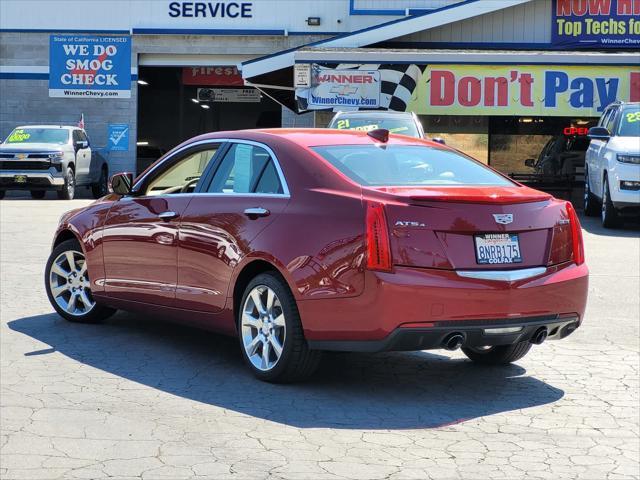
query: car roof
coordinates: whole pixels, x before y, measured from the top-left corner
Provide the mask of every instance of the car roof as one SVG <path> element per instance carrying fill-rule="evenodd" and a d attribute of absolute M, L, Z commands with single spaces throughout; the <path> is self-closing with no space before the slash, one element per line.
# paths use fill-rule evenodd
<path fill-rule="evenodd" d="M 75 126 L 59 125 L 44 124 L 42 125 L 23 125 L 15 127 L 15 128 L 19 129 L 30 128 L 49 128 L 54 129 L 56 128 L 61 129 L 72 130 L 76 129 L 83 130 L 79 127 Z"/>
<path fill-rule="evenodd" d="M 262 142 L 268 142 L 270 138 L 284 140 L 305 147 L 340 145 L 356 145 L 381 144 L 365 132 L 360 131 L 310 128 L 276 128 L 272 129 L 245 130 L 218 132 L 203 135 L 197 138 L 198 140 L 215 139 L 229 139 L 250 140 Z M 419 145 L 447 149 L 451 149 L 440 143 L 418 138 L 394 134 L 390 134 L 387 144 L 396 145 Z"/>

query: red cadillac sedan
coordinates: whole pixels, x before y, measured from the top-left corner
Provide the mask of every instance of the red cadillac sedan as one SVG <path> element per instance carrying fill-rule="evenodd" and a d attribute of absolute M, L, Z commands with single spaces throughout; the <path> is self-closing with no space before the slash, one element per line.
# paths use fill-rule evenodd
<path fill-rule="evenodd" d="M 261 380 L 283 382 L 299 380 L 313 373 L 324 350 L 368 352 L 460 348 L 472 361 L 497 365 L 515 361 L 546 339 L 563 339 L 581 325 L 589 286 L 580 225 L 572 205 L 519 184 L 458 151 L 441 144 L 375 130 L 369 133 L 315 129 L 277 129 L 214 133 L 193 138 L 167 153 L 134 181 L 128 173 L 112 177 L 112 194 L 62 217 L 46 267 L 45 282 L 50 303 L 61 316 L 73 322 L 97 322 L 120 310 L 136 310 L 238 337 L 243 358 L 251 371 Z"/>

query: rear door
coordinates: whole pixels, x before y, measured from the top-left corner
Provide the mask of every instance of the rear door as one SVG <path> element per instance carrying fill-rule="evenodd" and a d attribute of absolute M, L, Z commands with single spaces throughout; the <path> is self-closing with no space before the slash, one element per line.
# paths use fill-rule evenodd
<path fill-rule="evenodd" d="M 181 308 L 211 312 L 217 312 L 224 308 L 227 297 L 230 293 L 229 284 L 234 268 L 244 256 L 252 250 L 251 244 L 258 234 L 282 212 L 289 200 L 289 191 L 281 169 L 273 152 L 267 145 L 246 141 L 232 141 L 217 160 L 211 180 L 194 196 L 182 218 L 179 237 L 177 303 Z"/>

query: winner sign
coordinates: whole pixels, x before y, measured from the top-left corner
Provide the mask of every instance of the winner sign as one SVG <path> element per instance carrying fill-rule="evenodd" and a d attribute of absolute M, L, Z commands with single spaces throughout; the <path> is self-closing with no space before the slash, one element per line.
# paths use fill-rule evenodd
<path fill-rule="evenodd" d="M 49 97 L 114 98 L 131 98 L 131 42 L 129 36 L 50 35 L 50 60 Z"/>

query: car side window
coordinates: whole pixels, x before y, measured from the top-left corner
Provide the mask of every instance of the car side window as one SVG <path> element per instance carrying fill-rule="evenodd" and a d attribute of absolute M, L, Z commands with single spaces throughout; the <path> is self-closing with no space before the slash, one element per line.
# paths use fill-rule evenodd
<path fill-rule="evenodd" d="M 79 135 L 79 131 L 77 130 L 73 130 L 72 133 L 72 141 L 75 146 L 76 142 L 80 140 Z"/>
<path fill-rule="evenodd" d="M 608 120 L 608 119 L 612 112 L 612 109 L 610 108 L 605 110 L 598 123 L 598 126 L 605 127 Z"/>
<path fill-rule="evenodd" d="M 148 186 L 146 190 L 146 195 L 156 195 L 178 193 L 190 193 L 194 191 L 204 171 L 209 163 L 215 155 L 219 145 L 211 145 L 204 150 L 192 151 L 176 161 L 170 161 L 166 169 L 159 174 Z"/>
<path fill-rule="evenodd" d="M 616 121 L 616 114 L 618 110 L 617 108 L 612 108 L 608 117 L 605 121 L 605 122 L 604 126 L 609 130 L 609 132 L 613 133 L 614 129 L 615 119 Z"/>
<path fill-rule="evenodd" d="M 82 141 L 86 141 L 88 145 L 89 143 L 89 141 L 87 135 L 81 130 L 76 130 L 78 136 L 78 140 Z"/>
<path fill-rule="evenodd" d="M 207 190 L 210 193 L 241 194 L 255 193 L 260 194 L 283 194 L 283 188 L 273 160 L 267 150 L 259 146 L 249 144 L 235 143 L 229 149 L 222 160 Z"/>

